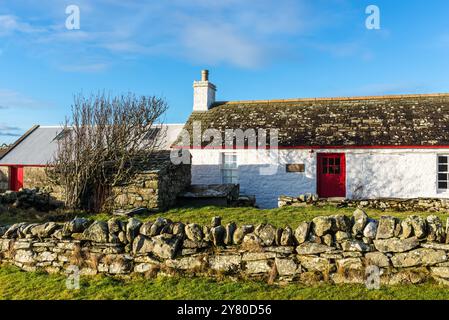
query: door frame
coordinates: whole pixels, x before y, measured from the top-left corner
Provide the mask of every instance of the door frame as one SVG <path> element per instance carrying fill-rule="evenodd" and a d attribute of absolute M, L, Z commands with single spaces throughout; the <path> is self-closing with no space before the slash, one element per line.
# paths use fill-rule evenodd
<path fill-rule="evenodd" d="M 342 180 L 343 184 L 344 197 L 345 199 L 347 194 L 346 185 L 346 154 L 344 153 L 338 152 L 331 152 L 329 153 L 323 152 L 319 153 L 317 153 L 316 162 L 316 178 L 317 182 L 316 183 L 317 193 L 319 197 L 321 197 L 320 193 L 321 189 L 321 180 L 320 178 L 322 170 L 322 163 L 321 159 L 325 156 L 339 156 L 340 158 L 340 164 L 341 176 L 340 180 Z"/>
<path fill-rule="evenodd" d="M 13 191 L 19 191 L 19 189 L 23 188 L 23 166 L 9 166 L 8 174 L 9 176 L 9 189 Z"/>

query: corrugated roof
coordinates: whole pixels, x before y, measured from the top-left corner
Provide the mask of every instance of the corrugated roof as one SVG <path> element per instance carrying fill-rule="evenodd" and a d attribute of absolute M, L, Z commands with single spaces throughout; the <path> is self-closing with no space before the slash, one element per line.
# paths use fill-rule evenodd
<path fill-rule="evenodd" d="M 38 126 L 19 139 L 17 144 L 2 158 L 0 160 L 0 165 L 16 165 L 39 166 L 46 165 L 54 160 L 54 156 L 58 147 L 56 137 L 62 130 L 61 126 L 48 127 L 42 126 Z M 182 124 L 162 124 L 155 127 L 161 128 L 159 135 L 158 149 L 163 150 L 168 150 L 177 137 L 184 125 Z"/>
<path fill-rule="evenodd" d="M 45 165 L 53 160 L 53 156 L 57 150 L 57 142 L 55 138 L 62 129 L 61 127 L 38 127 L 30 133 L 19 143 L 4 156 L 0 161 L 0 165 L 8 165 L 12 164 L 23 165 Z"/>

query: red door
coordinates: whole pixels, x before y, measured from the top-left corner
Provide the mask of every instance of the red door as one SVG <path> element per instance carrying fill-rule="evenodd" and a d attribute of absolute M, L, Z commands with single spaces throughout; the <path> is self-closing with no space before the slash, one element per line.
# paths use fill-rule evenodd
<path fill-rule="evenodd" d="M 336 197 L 346 197 L 346 190 L 345 153 L 319 153 L 317 156 L 317 183 L 318 195 L 323 198 Z"/>
<path fill-rule="evenodd" d="M 9 168 L 9 189 L 13 191 L 19 191 L 19 189 L 23 187 L 23 167 L 19 166 L 12 166 L 10 167 Z"/>

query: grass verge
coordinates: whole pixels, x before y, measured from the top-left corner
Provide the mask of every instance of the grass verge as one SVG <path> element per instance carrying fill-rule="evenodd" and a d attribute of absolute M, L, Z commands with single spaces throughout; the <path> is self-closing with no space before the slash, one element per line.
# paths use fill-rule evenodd
<path fill-rule="evenodd" d="M 24 272 L 15 267 L 2 265 L 0 269 L 0 299 L 35 299 L 39 300 L 56 299 L 93 299 L 159 300 L 163 299 L 226 300 L 240 299 L 247 300 L 274 300 L 278 299 L 293 300 L 405 300 L 413 299 L 424 300 L 449 300 L 449 288 L 432 283 L 384 287 L 379 290 L 368 290 L 362 285 L 336 285 L 324 284 L 313 286 L 306 286 L 295 284 L 281 285 L 268 285 L 262 282 L 250 281 L 242 281 L 236 282 L 229 280 L 219 281 L 203 278 L 173 277 L 158 277 L 154 279 L 146 279 L 142 277 L 136 277 L 126 280 L 103 276 L 81 277 L 80 290 L 68 290 L 65 286 L 66 278 L 62 275 L 51 275 L 35 272 Z"/>

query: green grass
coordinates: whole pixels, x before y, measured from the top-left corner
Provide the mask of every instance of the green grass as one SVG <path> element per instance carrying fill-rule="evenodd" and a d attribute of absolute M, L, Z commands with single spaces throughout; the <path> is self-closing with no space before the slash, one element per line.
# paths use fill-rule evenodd
<path fill-rule="evenodd" d="M 211 207 L 193 208 L 178 208 L 172 209 L 166 212 L 148 216 L 137 216 L 135 217 L 146 222 L 148 220 L 153 221 L 159 216 L 176 221 L 204 224 L 209 224 L 213 216 L 221 216 L 223 225 L 233 221 L 239 225 L 244 224 L 249 224 L 270 223 L 278 227 L 284 227 L 288 225 L 295 229 L 301 221 L 311 221 L 314 217 L 330 215 L 343 214 L 351 216 L 354 210 L 353 208 L 337 208 L 333 206 L 327 206 L 323 207 L 289 207 L 274 209 L 240 208 Z M 413 214 L 426 217 L 432 214 L 439 216 L 445 224 L 447 216 L 449 217 L 448 213 L 410 212 L 383 212 L 379 210 L 368 209 L 364 211 L 372 218 L 379 218 L 383 215 L 392 215 L 402 219 Z M 102 220 L 107 220 L 111 217 L 106 214 L 97 214 L 99 215 L 87 216 L 93 219 Z"/>
<path fill-rule="evenodd" d="M 135 300 L 139 299 L 152 300 L 168 299 L 223 300 L 241 299 L 246 300 L 274 300 L 278 299 L 297 300 L 339 300 L 348 299 L 352 300 L 379 299 L 394 300 L 417 299 L 445 300 L 449 298 L 449 287 L 445 287 L 432 283 L 384 287 L 379 290 L 368 290 L 362 285 L 334 285 L 324 284 L 313 286 L 306 286 L 295 284 L 282 286 L 253 281 L 242 281 L 236 282 L 228 280 L 219 281 L 203 278 L 160 277 L 153 279 L 138 277 L 125 280 L 105 276 L 81 277 L 80 290 L 68 290 L 65 286 L 66 278 L 62 275 L 51 275 L 33 272 L 24 272 L 15 267 L 3 265 L 0 269 L 0 299 L 118 299 Z"/>
<path fill-rule="evenodd" d="M 288 225 L 295 229 L 301 221 L 311 221 L 314 217 L 339 214 L 343 214 L 351 216 L 354 210 L 353 208 L 337 208 L 333 206 L 327 206 L 323 207 L 288 207 L 276 209 L 236 208 L 218 207 L 182 208 L 175 208 L 168 211 L 151 215 L 141 216 L 135 217 L 143 221 L 153 221 L 158 217 L 162 217 L 177 221 L 204 224 L 209 224 L 213 216 L 221 216 L 223 224 L 235 221 L 238 225 L 245 224 L 249 224 L 270 223 L 279 227 L 284 227 Z M 0 214 L 0 224 L 4 225 L 19 222 L 41 222 L 50 220 L 65 221 L 72 219 L 76 215 L 98 220 L 107 220 L 112 217 L 107 214 L 90 215 L 81 213 L 67 212 L 51 213 L 45 214 L 32 211 L 26 211 L 14 210 L 16 211 L 5 212 Z M 444 224 L 449 213 L 409 212 L 393 212 L 395 211 L 384 212 L 372 209 L 366 209 L 367 214 L 373 218 L 379 218 L 383 215 L 392 215 L 399 218 L 403 218 L 413 214 L 426 217 L 432 214 L 439 216 Z"/>

